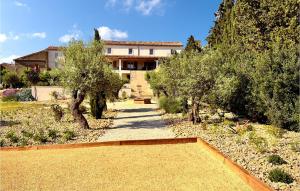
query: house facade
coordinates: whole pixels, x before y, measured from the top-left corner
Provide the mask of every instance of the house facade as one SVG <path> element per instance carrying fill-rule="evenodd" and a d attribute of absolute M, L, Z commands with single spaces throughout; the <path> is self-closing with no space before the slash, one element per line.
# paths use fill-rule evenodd
<path fill-rule="evenodd" d="M 110 61 L 112 65 L 113 70 L 119 74 L 122 79 L 126 79 L 129 81 L 124 86 L 120 92 L 120 96 L 125 95 L 128 97 L 151 97 L 153 93 L 149 85 L 145 79 L 145 74 L 147 71 L 156 69 L 159 64 L 159 59 L 171 56 L 175 52 L 179 52 L 184 48 L 181 42 L 153 42 L 131 41 L 104 41 L 105 54 Z M 51 46 L 43 50 L 15 59 L 15 63 L 41 71 L 42 70 L 47 70 L 58 67 L 58 59 L 62 54 L 58 47 Z"/>

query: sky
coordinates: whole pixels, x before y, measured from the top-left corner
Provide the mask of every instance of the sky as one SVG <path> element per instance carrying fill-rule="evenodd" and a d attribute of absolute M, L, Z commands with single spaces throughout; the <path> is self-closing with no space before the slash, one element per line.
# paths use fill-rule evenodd
<path fill-rule="evenodd" d="M 206 38 L 215 18 L 214 14 L 217 10 L 221 0 L 0 0 L 0 63 L 5 62 L 10 62 L 15 58 L 53 46 L 65 45 L 72 39 L 88 41 L 92 39 L 94 34 L 93 28 L 98 28 L 102 39 L 110 40 L 163 41 L 180 41 L 185 45 L 188 37 L 193 34 L 196 39 L 201 40 L 202 44 L 206 44 L 205 38 Z"/>

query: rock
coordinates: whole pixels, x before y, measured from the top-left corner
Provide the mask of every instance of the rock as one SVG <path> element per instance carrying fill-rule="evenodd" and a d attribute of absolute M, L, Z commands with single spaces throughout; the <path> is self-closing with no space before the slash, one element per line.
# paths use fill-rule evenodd
<path fill-rule="evenodd" d="M 229 113 L 224 113 L 224 118 L 231 121 L 237 121 L 238 119 L 238 117 L 234 114 L 231 112 L 227 112 Z"/>
<path fill-rule="evenodd" d="M 216 113 L 217 114 L 215 114 L 208 119 L 208 122 L 213 123 L 220 123 L 222 120 L 220 116 Z"/>

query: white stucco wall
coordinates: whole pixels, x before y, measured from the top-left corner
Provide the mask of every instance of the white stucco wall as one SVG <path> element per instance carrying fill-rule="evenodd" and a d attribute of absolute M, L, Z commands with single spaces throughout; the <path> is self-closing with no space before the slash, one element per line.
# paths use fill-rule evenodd
<path fill-rule="evenodd" d="M 48 64 L 50 68 L 56 68 L 58 64 L 57 60 L 58 57 L 61 57 L 63 55 L 61 51 L 55 51 L 52 50 L 48 51 Z M 57 52 L 57 59 L 56 57 L 55 59 L 55 55 Z M 57 64 L 54 63 L 56 63 L 57 61 Z"/>
<path fill-rule="evenodd" d="M 120 46 L 112 45 L 108 45 L 106 46 L 105 47 L 106 51 L 105 52 L 106 55 L 129 55 L 129 48 L 132 48 L 133 50 L 133 54 L 130 55 L 135 56 L 145 56 L 162 57 L 166 57 L 171 55 L 171 50 L 173 49 L 177 51 L 178 52 L 179 52 L 183 49 L 180 47 L 171 47 L 153 46 Z M 107 48 L 111 48 L 111 54 L 108 54 L 107 52 Z M 152 49 L 154 50 L 154 54 L 152 55 L 150 55 L 150 49 Z"/>

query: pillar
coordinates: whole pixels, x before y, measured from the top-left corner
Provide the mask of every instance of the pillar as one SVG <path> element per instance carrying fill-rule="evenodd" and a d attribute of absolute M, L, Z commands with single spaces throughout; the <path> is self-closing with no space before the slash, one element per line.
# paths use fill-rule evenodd
<path fill-rule="evenodd" d="M 159 62 L 158 60 L 155 60 L 156 64 L 156 68 L 158 68 Z"/>
<path fill-rule="evenodd" d="M 122 63 L 120 58 L 118 64 L 119 62 L 119 74 L 121 78 L 122 76 L 122 72 L 121 74 L 122 67 Z"/>

